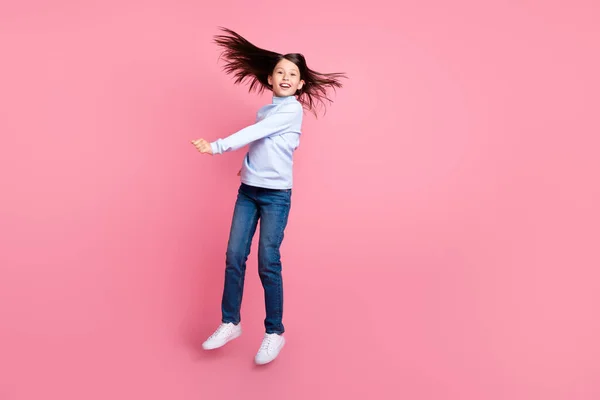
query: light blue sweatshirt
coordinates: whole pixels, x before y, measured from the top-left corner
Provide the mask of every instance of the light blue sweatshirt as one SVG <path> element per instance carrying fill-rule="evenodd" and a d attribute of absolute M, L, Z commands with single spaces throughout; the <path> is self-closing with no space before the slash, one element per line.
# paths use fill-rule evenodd
<path fill-rule="evenodd" d="M 210 144 L 214 155 L 237 150 L 249 144 L 249 149 L 244 159 L 241 174 L 241 181 L 247 185 L 273 189 L 291 189 L 293 185 L 293 154 L 299 145 L 300 141 L 303 108 L 294 96 L 280 97 L 274 96 L 271 104 L 265 105 L 258 111 L 255 123 L 223 139 L 218 139 Z"/>

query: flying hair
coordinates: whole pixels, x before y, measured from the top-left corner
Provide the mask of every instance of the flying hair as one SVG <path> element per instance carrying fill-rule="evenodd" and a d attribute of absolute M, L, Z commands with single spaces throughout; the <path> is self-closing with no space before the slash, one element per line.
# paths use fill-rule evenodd
<path fill-rule="evenodd" d="M 341 78 L 348 78 L 344 73 L 323 73 L 313 70 L 308 67 L 304 56 L 300 53 L 292 53 L 282 54 L 258 47 L 253 44 L 237 33 L 229 29 L 221 27 L 219 28 L 225 33 L 214 36 L 214 42 L 222 48 L 221 57 L 225 62 L 223 69 L 227 74 L 233 75 L 235 84 L 249 84 L 248 91 L 261 93 L 266 90 L 273 91 L 268 82 L 268 76 L 272 74 L 277 63 L 283 59 L 290 61 L 298 67 L 300 74 L 300 79 L 304 80 L 304 86 L 295 93 L 302 105 L 317 117 L 316 109 L 321 104 L 326 109 L 326 102 L 333 102 L 327 95 L 327 89 L 335 90 L 342 87 Z"/>

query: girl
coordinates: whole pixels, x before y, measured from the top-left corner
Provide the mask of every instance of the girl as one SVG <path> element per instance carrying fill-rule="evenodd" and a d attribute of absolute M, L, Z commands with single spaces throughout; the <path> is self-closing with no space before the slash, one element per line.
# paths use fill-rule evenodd
<path fill-rule="evenodd" d="M 250 83 L 249 91 L 256 89 L 259 93 L 266 89 L 273 92 L 272 102 L 259 109 L 255 123 L 225 138 L 210 142 L 204 139 L 191 141 L 201 153 L 213 155 L 237 150 L 249 145 L 240 174 L 241 182 L 237 195 L 227 247 L 224 289 L 221 302 L 222 323 L 202 345 L 205 350 L 218 348 L 241 335 L 240 312 L 247 259 L 257 224 L 260 218 L 258 258 L 259 275 L 264 291 L 266 315 L 264 322 L 266 332 L 255 358 L 256 364 L 266 364 L 275 359 L 284 345 L 283 302 L 280 250 L 290 210 L 293 181 L 292 169 L 294 152 L 299 145 L 304 107 L 314 113 L 317 103 L 327 99 L 326 88 L 341 88 L 340 78 L 345 77 L 342 73 L 320 73 L 308 68 L 304 56 L 298 53 L 281 54 L 256 47 L 238 34 L 228 29 L 222 28 L 225 34 L 215 36 L 215 42 L 222 47 L 226 62 L 224 70 L 236 77 L 236 85 L 248 79 Z"/>

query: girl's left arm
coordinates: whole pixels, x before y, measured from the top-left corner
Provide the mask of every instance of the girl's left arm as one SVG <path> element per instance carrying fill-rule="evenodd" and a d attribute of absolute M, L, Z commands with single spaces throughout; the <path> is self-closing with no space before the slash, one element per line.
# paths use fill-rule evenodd
<path fill-rule="evenodd" d="M 223 139 L 218 139 L 210 144 L 211 148 L 213 154 L 221 154 L 228 151 L 235 151 L 254 141 L 289 130 L 298 119 L 302 117 L 302 106 L 298 103 L 292 103 L 284 106 L 279 110 L 254 124 L 244 128 L 237 132 Z"/>

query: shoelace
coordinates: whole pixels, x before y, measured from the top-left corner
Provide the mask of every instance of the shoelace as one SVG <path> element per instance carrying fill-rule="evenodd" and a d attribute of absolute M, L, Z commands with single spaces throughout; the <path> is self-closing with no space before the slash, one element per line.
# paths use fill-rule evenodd
<path fill-rule="evenodd" d="M 269 335 L 265 335 L 260 349 L 263 350 L 268 350 L 272 342 L 273 338 L 273 336 Z"/>
<path fill-rule="evenodd" d="M 210 336 L 213 337 L 213 338 L 230 329 L 231 325 L 221 324 L 217 330 Z"/>

